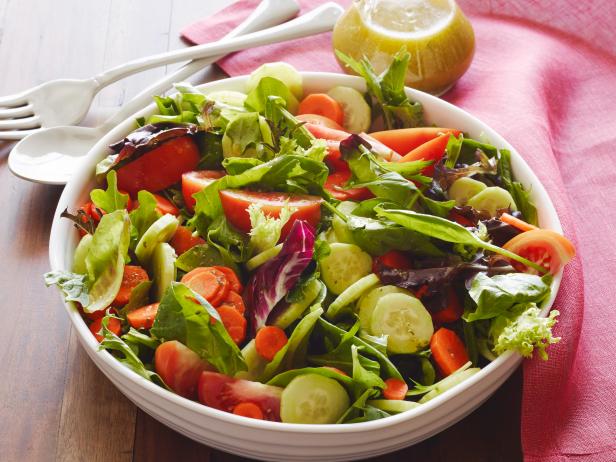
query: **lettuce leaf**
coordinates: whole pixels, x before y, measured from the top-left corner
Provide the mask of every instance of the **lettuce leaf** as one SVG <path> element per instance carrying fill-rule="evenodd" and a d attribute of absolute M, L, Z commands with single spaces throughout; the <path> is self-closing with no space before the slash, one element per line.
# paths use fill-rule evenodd
<path fill-rule="evenodd" d="M 513 273 L 489 277 L 484 273 L 478 273 L 472 282 L 469 294 L 478 306 L 474 311 L 465 313 L 464 318 L 467 322 L 471 322 L 483 319 L 490 319 L 508 313 L 515 305 L 527 303 L 539 303 L 550 294 L 550 277 L 540 277 L 535 275 L 523 273 Z"/>
<path fill-rule="evenodd" d="M 44 279 L 46 286 L 57 285 L 63 293 L 66 301 L 75 301 L 84 306 L 88 305 L 89 301 L 87 281 L 85 274 L 80 274 L 64 271 L 52 271 L 44 274 Z"/>
<path fill-rule="evenodd" d="M 404 88 L 405 78 L 410 58 L 410 54 L 404 49 L 395 54 L 389 68 L 379 77 L 369 61 L 364 58 L 357 61 L 336 49 L 336 56 L 357 74 L 365 79 L 369 93 L 374 100 L 373 105 L 382 115 L 387 129 L 393 129 L 420 126 L 423 120 L 423 106 L 418 102 L 411 102 L 406 95 Z"/>
<path fill-rule="evenodd" d="M 531 357 L 535 350 L 541 359 L 547 360 L 548 356 L 546 350 L 547 346 L 559 342 L 561 337 L 553 337 L 552 328 L 557 322 L 556 317 L 560 313 L 556 310 L 551 311 L 547 317 L 541 317 L 539 308 L 533 303 L 515 305 L 506 315 L 500 316 L 493 320 L 489 333 L 496 353 L 500 354 L 509 350 L 515 351 L 525 357 Z"/>
<path fill-rule="evenodd" d="M 296 98 L 286 85 L 281 81 L 272 77 L 263 77 L 255 88 L 248 93 L 245 104 L 248 109 L 264 114 L 265 112 L 268 99 L 272 97 L 280 97 L 284 102 L 285 106 L 291 113 L 295 113 L 299 104 Z"/>
<path fill-rule="evenodd" d="M 269 160 L 273 155 L 272 151 L 266 147 L 271 146 L 273 142 L 271 130 L 265 119 L 256 112 L 237 114 L 227 125 L 222 140 L 222 145 L 223 155 L 225 158 L 236 157 L 242 157 L 257 158 L 263 160 Z"/>
<path fill-rule="evenodd" d="M 125 209 L 129 198 L 128 194 L 119 193 L 117 186 L 117 173 L 113 170 L 107 173 L 107 190 L 95 189 L 90 192 L 90 198 L 96 207 L 108 213 L 118 210 Z"/>
<path fill-rule="evenodd" d="M 295 211 L 295 208 L 290 208 L 286 203 L 281 210 L 278 218 L 267 215 L 262 211 L 261 205 L 254 203 L 247 208 L 249 215 L 251 224 L 250 239 L 249 245 L 251 250 L 251 254 L 255 255 L 271 248 L 275 246 L 280 238 L 282 229 Z"/>
<path fill-rule="evenodd" d="M 140 239 L 150 226 L 161 216 L 157 209 L 157 202 L 153 194 L 145 190 L 138 191 L 138 198 L 139 206 L 128 214 L 132 225 L 131 228 L 131 242 L 130 247 L 133 251 Z"/>
<path fill-rule="evenodd" d="M 181 283 L 173 282 L 160 302 L 156 318 L 150 333 L 161 341 L 177 340 L 196 352 L 200 357 L 211 364 L 221 373 L 232 376 L 237 372 L 246 369 L 246 365 L 239 349 L 230 337 L 221 321 L 217 312 L 205 299 Z"/>

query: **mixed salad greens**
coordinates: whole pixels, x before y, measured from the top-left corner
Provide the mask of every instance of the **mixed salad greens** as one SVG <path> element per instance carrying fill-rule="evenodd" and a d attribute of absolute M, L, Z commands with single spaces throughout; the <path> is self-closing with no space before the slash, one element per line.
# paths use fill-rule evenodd
<path fill-rule="evenodd" d="M 158 113 L 137 121 L 140 127 L 110 147 L 113 152 L 96 167 L 101 186 L 75 213 L 65 212 L 81 233 L 72 270 L 45 274 L 80 311 L 101 346 L 139 375 L 189 399 L 242 416 L 291 423 L 350 423 L 378 419 L 415 408 L 465 379 L 508 349 L 529 357 L 535 352 L 547 359 L 546 346 L 559 340 L 551 334 L 558 311 L 542 318 L 539 306 L 549 297 L 552 278 L 575 253 L 571 243 L 556 232 L 537 228 L 537 212 L 528 192 L 512 175 L 509 152 L 470 138 L 456 128 L 424 126 L 421 104 L 408 100 L 403 85 L 409 55 L 401 51 L 383 75 L 376 75 L 367 61 L 356 62 L 341 54 L 341 59 L 366 79 L 367 93 L 339 86 L 326 93 L 304 93 L 301 74 L 284 63 L 265 64 L 251 75 L 245 92 L 221 91 L 206 94 L 187 84 L 177 84 L 178 95 L 155 97 Z"/>

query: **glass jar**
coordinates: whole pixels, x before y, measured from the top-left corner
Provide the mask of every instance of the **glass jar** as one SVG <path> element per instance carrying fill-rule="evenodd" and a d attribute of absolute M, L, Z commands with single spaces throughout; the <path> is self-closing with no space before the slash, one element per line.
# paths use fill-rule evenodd
<path fill-rule="evenodd" d="M 448 90 L 456 80 L 460 78 L 469 67 L 473 58 L 475 41 L 472 26 L 455 1 L 451 0 L 354 0 L 353 4 L 338 21 L 333 31 L 333 47 L 356 59 L 366 57 L 379 74 L 388 67 L 394 54 L 404 46 L 411 55 L 406 78 L 406 85 L 438 95 Z M 341 63 L 346 72 L 351 72 L 348 68 Z"/>

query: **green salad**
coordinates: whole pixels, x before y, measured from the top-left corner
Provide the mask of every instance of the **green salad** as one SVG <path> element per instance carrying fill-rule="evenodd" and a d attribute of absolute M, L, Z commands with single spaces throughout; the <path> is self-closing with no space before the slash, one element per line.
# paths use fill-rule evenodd
<path fill-rule="evenodd" d="M 110 147 L 109 155 L 95 169 L 100 186 L 90 192 L 90 200 L 62 214 L 74 223 L 80 236 L 71 271 L 53 271 L 44 276 L 78 309 L 101 347 L 138 375 L 190 400 L 244 417 L 289 423 L 320 424 L 353 423 L 383 418 L 418 407 L 471 376 L 506 350 L 547 359 L 546 347 L 560 340 L 552 334 L 558 311 L 541 317 L 541 305 L 549 298 L 552 279 L 575 253 L 571 243 L 559 233 L 538 227 L 538 214 L 529 192 L 514 177 L 508 151 L 472 138 L 456 127 L 428 126 L 424 121 L 422 104 L 408 99 L 403 86 L 409 55 L 401 51 L 383 75 L 376 75 L 369 62 L 338 57 L 366 80 L 366 94 L 342 85 L 322 92 L 304 90 L 301 74 L 286 63 L 264 64 L 248 78 L 245 91 L 204 92 L 185 83 L 176 85 L 177 95 L 155 97 L 157 113 L 136 121 L 135 130 Z"/>

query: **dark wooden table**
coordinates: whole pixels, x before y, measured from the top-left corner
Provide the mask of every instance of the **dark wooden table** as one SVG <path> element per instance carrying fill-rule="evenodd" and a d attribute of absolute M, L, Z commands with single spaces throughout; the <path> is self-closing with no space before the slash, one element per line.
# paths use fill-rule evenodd
<path fill-rule="evenodd" d="M 13 144 L 0 141 L 0 253 L 3 268 L 0 272 L 0 360 L 2 375 L 0 382 L 0 461 L 60 461 L 234 461 L 247 460 L 200 445 L 165 427 L 135 407 L 98 371 L 79 346 L 55 289 L 46 289 L 41 276 L 48 268 L 48 240 L 52 216 L 62 188 L 29 183 L 11 175 L 6 160 Z M 154 4 L 145 0 L 80 2 L 68 0 L 0 0 L 0 95 L 8 94 L 52 78 L 67 77 L 86 77 L 131 58 L 181 46 L 177 31 L 190 21 L 210 14 L 231 1 L 159 0 Z M 444 432 L 418 445 L 377 459 L 381 461 L 521 461 L 520 434 L 521 371 L 518 371 L 493 397 L 474 413 Z M 139 89 L 170 68 L 147 72 L 106 89 L 97 99 L 87 120 L 90 124 L 99 121 Z"/>

